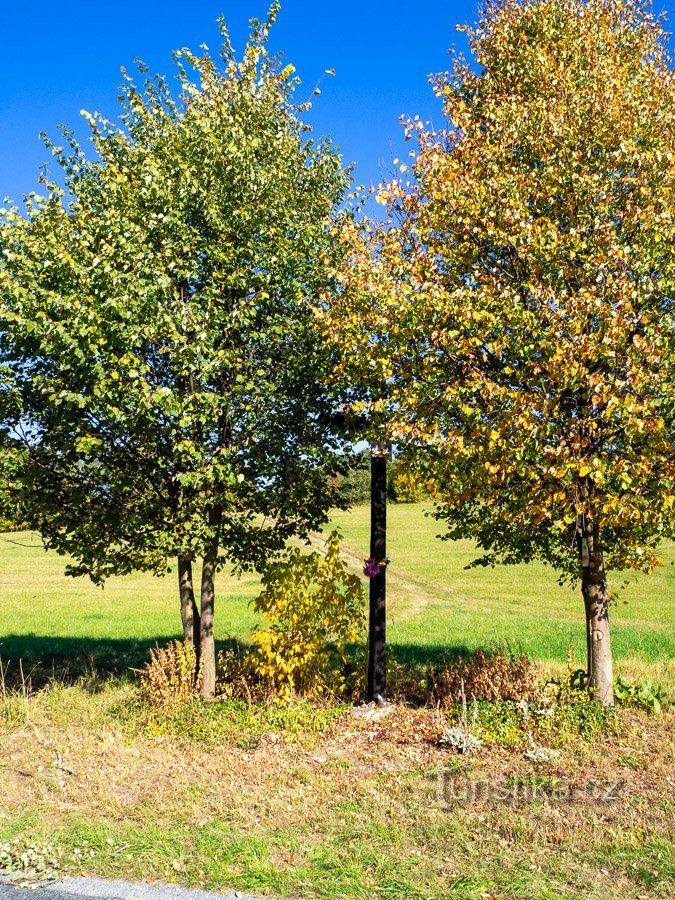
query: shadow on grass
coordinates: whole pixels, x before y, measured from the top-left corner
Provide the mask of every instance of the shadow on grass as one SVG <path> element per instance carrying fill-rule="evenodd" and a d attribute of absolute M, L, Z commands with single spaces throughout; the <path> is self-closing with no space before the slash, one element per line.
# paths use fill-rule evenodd
<path fill-rule="evenodd" d="M 21 635 L 8 634 L 0 637 L 0 656 L 7 686 L 13 686 L 25 679 L 30 679 L 33 686 L 38 686 L 53 677 L 69 680 L 77 678 L 86 673 L 95 673 L 102 676 L 132 674 L 131 670 L 141 668 L 149 658 L 150 649 L 181 637 L 179 633 L 140 639 L 106 639 L 86 637 L 48 636 L 31 634 Z M 237 649 L 237 642 L 233 639 L 217 642 L 217 650 Z"/>
<path fill-rule="evenodd" d="M 31 634 L 19 635 L 11 634 L 0 637 L 0 660 L 14 682 L 19 674 L 19 661 L 25 675 L 41 680 L 55 674 L 61 677 L 77 677 L 84 672 L 119 675 L 141 667 L 148 660 L 150 649 L 180 637 L 179 633 L 162 635 L 153 638 L 131 639 L 55 636 Z M 422 645 L 391 643 L 388 649 L 389 658 L 394 659 L 404 665 L 436 665 L 462 657 L 468 659 L 476 650 L 463 645 Z M 218 650 L 236 649 L 241 646 L 234 638 L 217 643 Z"/>
<path fill-rule="evenodd" d="M 177 632 L 150 638 L 136 639 L 95 638 L 86 636 L 70 637 L 61 635 L 49 636 L 33 634 L 16 635 L 12 634 L 0 636 L 0 658 L 5 662 L 22 660 L 44 665 L 77 663 L 96 668 L 117 668 L 135 665 L 147 659 L 150 649 L 181 637 Z M 394 642 L 388 645 L 388 653 L 401 663 L 438 664 L 444 661 L 472 656 L 476 650 L 465 645 L 422 645 Z M 236 648 L 239 644 L 234 638 L 218 642 L 218 649 Z M 516 646 L 512 648 L 516 653 L 520 649 Z"/>
<path fill-rule="evenodd" d="M 391 656 L 403 665 L 409 664 L 426 665 L 440 665 L 446 662 L 456 661 L 460 657 L 465 660 L 469 659 L 477 653 L 479 648 L 456 644 L 450 645 L 423 645 L 392 643 L 388 649 Z M 499 645 L 505 650 L 519 656 L 522 648 L 506 641 L 500 644 L 487 644 L 480 649 L 484 650 L 496 650 Z"/>

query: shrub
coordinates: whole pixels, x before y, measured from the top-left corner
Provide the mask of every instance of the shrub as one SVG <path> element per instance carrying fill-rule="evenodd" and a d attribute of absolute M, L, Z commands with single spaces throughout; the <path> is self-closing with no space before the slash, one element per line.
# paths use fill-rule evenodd
<path fill-rule="evenodd" d="M 435 702 L 443 706 L 461 701 L 462 683 L 467 696 L 486 701 L 528 700 L 536 694 L 539 675 L 537 666 L 520 649 L 517 653 L 509 648 L 499 646 L 493 649 L 479 649 L 465 658 L 461 656 L 456 660 L 444 663 L 439 667 L 430 666 L 428 674 L 430 691 Z"/>
<path fill-rule="evenodd" d="M 196 655 L 192 642 L 175 640 L 164 647 L 157 647 L 150 651 L 150 660 L 146 665 L 141 676 L 143 691 L 146 699 L 151 705 L 167 709 L 172 709 L 185 704 L 193 700 L 198 690 L 201 672 L 198 668 Z"/>
<path fill-rule="evenodd" d="M 285 561 L 271 565 L 263 577 L 264 590 L 253 602 L 255 610 L 263 615 L 264 627 L 254 629 L 252 633 L 254 669 L 262 679 L 272 685 L 282 700 L 296 694 L 342 692 L 345 682 L 344 675 L 349 646 L 361 642 L 363 638 L 365 596 L 360 578 L 349 572 L 340 558 L 338 532 L 332 532 L 326 544 L 325 555 L 315 552 L 304 554 L 296 549 L 290 551 Z"/>
<path fill-rule="evenodd" d="M 394 503 L 417 503 L 434 499 L 434 486 L 432 480 L 422 478 L 414 473 L 405 460 L 399 458 L 390 463 L 387 468 L 387 498 Z M 355 464 L 347 474 L 338 477 L 339 492 L 342 500 L 351 505 L 369 503 L 371 494 L 370 451 L 367 449 L 358 454 Z"/>

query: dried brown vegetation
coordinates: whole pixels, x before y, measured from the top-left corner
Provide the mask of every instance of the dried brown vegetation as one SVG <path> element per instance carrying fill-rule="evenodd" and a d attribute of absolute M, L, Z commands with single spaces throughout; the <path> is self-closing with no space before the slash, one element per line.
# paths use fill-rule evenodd
<path fill-rule="evenodd" d="M 443 707 L 461 701 L 463 690 L 467 697 L 485 701 L 530 700 L 535 695 L 541 676 L 541 668 L 524 654 L 522 650 L 515 651 L 507 647 L 500 646 L 492 650 L 479 649 L 472 654 L 430 669 L 429 673 L 431 696 Z"/>
<path fill-rule="evenodd" d="M 192 700 L 198 691 L 201 674 L 201 667 L 198 662 L 193 644 L 189 641 L 173 640 L 163 647 L 157 647 L 150 650 L 150 660 L 143 669 L 141 676 L 142 690 L 147 701 L 153 706 L 164 709 L 175 709 Z"/>
<path fill-rule="evenodd" d="M 569 734 L 554 765 L 535 765 L 524 756 L 528 744 L 506 745 L 486 736 L 481 751 L 467 761 L 437 744 L 449 717 L 437 709 L 396 706 L 383 719 L 355 718 L 348 709 L 338 710 L 323 730 L 288 732 L 277 726 L 252 734 L 244 716 L 236 728 L 222 729 L 205 742 L 176 733 L 151 734 L 138 717 L 141 700 L 136 687 L 111 683 L 91 688 L 57 685 L 23 700 L 11 720 L 0 721 L 0 839 L 61 847 L 73 871 L 107 876 L 156 878 L 219 889 L 230 887 L 290 896 L 460 898 L 466 897 L 661 898 L 672 897 L 673 881 L 667 852 L 672 832 L 672 711 L 656 718 L 640 710 L 620 710 L 620 728 L 603 735 L 601 756 L 596 742 Z M 461 799 L 465 782 L 518 789 L 509 800 L 481 796 Z M 619 784 L 615 799 L 605 801 L 595 786 Z M 542 792 L 561 784 L 569 792 L 546 801 Z M 70 859 L 76 847 L 94 850 Z"/>

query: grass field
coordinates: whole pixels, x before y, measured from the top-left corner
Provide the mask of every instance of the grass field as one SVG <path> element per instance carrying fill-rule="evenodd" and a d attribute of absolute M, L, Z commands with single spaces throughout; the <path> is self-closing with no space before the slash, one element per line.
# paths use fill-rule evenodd
<path fill-rule="evenodd" d="M 528 654 L 545 661 L 564 662 L 572 639 L 577 661 L 584 659 L 583 604 L 579 592 L 557 584 L 554 572 L 541 565 L 466 570 L 475 554 L 470 542 L 444 542 L 435 538 L 440 527 L 420 504 L 389 507 L 389 551 L 392 557 L 388 580 L 388 636 L 395 654 L 401 658 L 432 659 L 455 651 L 503 641 L 522 645 Z M 84 659 L 121 665 L 141 659 L 149 647 L 177 634 L 179 622 L 175 574 L 159 579 L 143 574 L 111 579 L 101 591 L 87 580 L 64 577 L 64 559 L 53 553 L 44 553 L 36 534 L 0 534 L 0 655 L 6 660 Z M 675 545 L 663 547 L 665 566 L 650 577 L 640 576 L 623 591 L 611 614 L 613 647 L 618 669 L 670 679 L 675 648 L 671 626 L 675 604 Z M 255 617 L 247 602 L 258 592 L 258 577 L 249 574 L 238 581 L 224 572 L 219 575 L 216 618 L 218 639 L 245 641 Z M 336 513 L 330 527 L 340 527 L 351 564 L 357 569 L 368 552 L 369 508 L 360 506 L 348 513 Z M 615 576 L 612 588 L 619 588 L 623 576 Z"/>
<path fill-rule="evenodd" d="M 362 718 L 345 705 L 293 703 L 287 707 L 240 701 L 196 702 L 176 712 L 152 710 L 125 669 L 142 661 L 150 646 L 176 635 L 179 618 L 174 574 L 162 580 L 140 575 L 111 580 L 102 593 L 88 582 L 63 577 L 64 559 L 43 551 L 34 535 L 0 535 L 0 656 L 31 673 L 41 660 L 43 674 L 66 663 L 77 678 L 34 679 L 31 688 L 8 689 L 0 677 L 0 872 L 45 866 L 56 873 L 171 881 L 218 891 L 229 888 L 288 898 L 402 898 L 418 900 L 639 900 L 675 897 L 672 711 L 667 705 L 660 717 L 631 706 L 608 712 L 578 697 L 558 705 L 560 720 L 525 718 L 514 704 L 485 704 L 478 725 L 484 746 L 472 757 L 461 756 L 438 743 L 444 728 L 456 722 L 457 710 L 395 705 L 385 719 Z M 582 600 L 541 566 L 466 571 L 472 546 L 435 541 L 437 526 L 420 505 L 390 508 L 389 638 L 398 658 L 421 661 L 506 639 L 552 666 L 562 666 L 572 637 L 580 663 L 583 644 Z M 653 677 L 670 691 L 673 683 L 671 620 L 675 588 L 671 566 L 632 584 L 612 614 L 616 668 L 633 678 Z M 219 581 L 217 607 L 218 639 L 246 641 L 254 617 L 248 602 L 259 589 L 254 575 L 237 580 L 222 574 Z M 358 571 L 368 548 L 368 509 L 335 515 L 349 563 Z M 559 754 L 544 763 L 528 758 L 533 729 L 538 741 Z M 92 672 L 93 668 L 117 670 L 121 677 Z M 667 546 L 663 557 L 673 560 L 675 547 Z"/>

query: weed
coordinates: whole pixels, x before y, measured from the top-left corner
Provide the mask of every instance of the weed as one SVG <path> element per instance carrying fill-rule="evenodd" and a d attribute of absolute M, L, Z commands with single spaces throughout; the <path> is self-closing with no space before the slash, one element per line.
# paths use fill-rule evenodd
<path fill-rule="evenodd" d="M 535 763 L 551 764 L 559 761 L 561 755 L 561 751 L 551 749 L 538 745 L 530 734 L 530 748 L 525 751 L 525 757 Z"/>
<path fill-rule="evenodd" d="M 586 697 L 581 697 L 570 703 L 561 703 L 557 705 L 547 727 L 559 743 L 568 743 L 574 741 L 575 737 L 580 737 L 590 742 L 602 739 L 603 735 L 610 734 L 618 734 L 620 730 L 620 719 L 615 709 L 611 707 L 606 707 Z M 545 727 L 539 730 L 544 731 Z"/>
<path fill-rule="evenodd" d="M 164 709 L 172 709 L 190 702 L 194 699 L 200 678 L 196 655 L 191 642 L 174 640 L 164 647 L 153 648 L 150 652 L 150 660 L 142 672 L 141 682 L 145 698 L 151 705 Z"/>
<path fill-rule="evenodd" d="M 620 677 L 614 683 L 614 696 L 618 703 L 637 705 L 657 715 L 661 713 L 663 701 L 661 688 L 648 679 L 644 680 L 641 684 L 632 684 Z"/>
<path fill-rule="evenodd" d="M 618 766 L 629 768 L 635 771 L 644 771 L 647 767 L 644 760 L 632 753 L 620 757 L 617 761 Z"/>
<path fill-rule="evenodd" d="M 499 644 L 496 648 L 484 649 L 480 648 L 471 654 L 429 669 L 430 691 L 435 702 L 443 707 L 460 700 L 462 683 L 467 694 L 481 700 L 496 701 L 528 699 L 534 695 L 540 675 L 538 668 L 521 650 L 517 652 Z"/>
<path fill-rule="evenodd" d="M 8 684 L 9 663 L 4 663 L 0 657 L 0 719 L 9 726 L 18 727 L 27 724 L 30 720 L 30 711 L 29 698 L 32 691 L 31 680 L 24 673 L 22 662 L 19 662 L 19 673 L 20 679 L 18 687 L 11 689 Z"/>
<path fill-rule="evenodd" d="M 444 731 L 440 738 L 439 743 L 444 746 L 454 749 L 461 754 L 467 755 L 479 749 L 483 746 L 483 741 L 478 737 L 461 727 L 450 727 Z"/>
<path fill-rule="evenodd" d="M 472 719 L 471 728 L 469 728 L 466 695 L 462 681 L 460 685 L 461 701 L 461 717 L 459 725 L 446 729 L 441 736 L 439 741 L 440 745 L 451 747 L 461 754 L 467 755 L 479 749 L 483 743 L 482 739 L 474 734 L 477 718 L 477 706 L 475 698 L 472 705 Z"/>
<path fill-rule="evenodd" d="M 560 745 L 573 743 L 580 738 L 588 742 L 598 740 L 608 733 L 617 734 L 621 724 L 616 710 L 591 701 L 586 695 L 581 693 L 556 699 L 544 690 L 536 699 L 530 702 L 522 701 L 515 703 L 511 701 L 497 702 L 478 701 L 475 705 L 475 731 L 485 741 L 506 746 L 521 746 L 529 742 L 531 738 L 546 739 Z M 460 704 L 449 711 L 449 721 L 457 721 L 461 714 Z"/>
<path fill-rule="evenodd" d="M 475 728 L 482 739 L 490 743 L 495 743 L 505 746 L 517 746 L 523 743 L 525 736 L 522 713 L 514 703 L 507 701 L 500 703 L 493 703 L 485 701 L 478 701 L 475 706 Z"/>
<path fill-rule="evenodd" d="M 296 743 L 326 732 L 344 715 L 345 707 L 337 705 L 314 705 L 305 700 L 297 699 L 290 703 L 249 704 L 243 700 L 227 700 L 211 702 L 196 701 L 165 712 L 153 711 L 145 724 L 145 732 L 149 735 L 163 735 L 188 738 L 202 742 L 232 742 L 241 746 L 255 746 L 264 735 L 277 741 L 282 735 L 287 742 Z"/>

